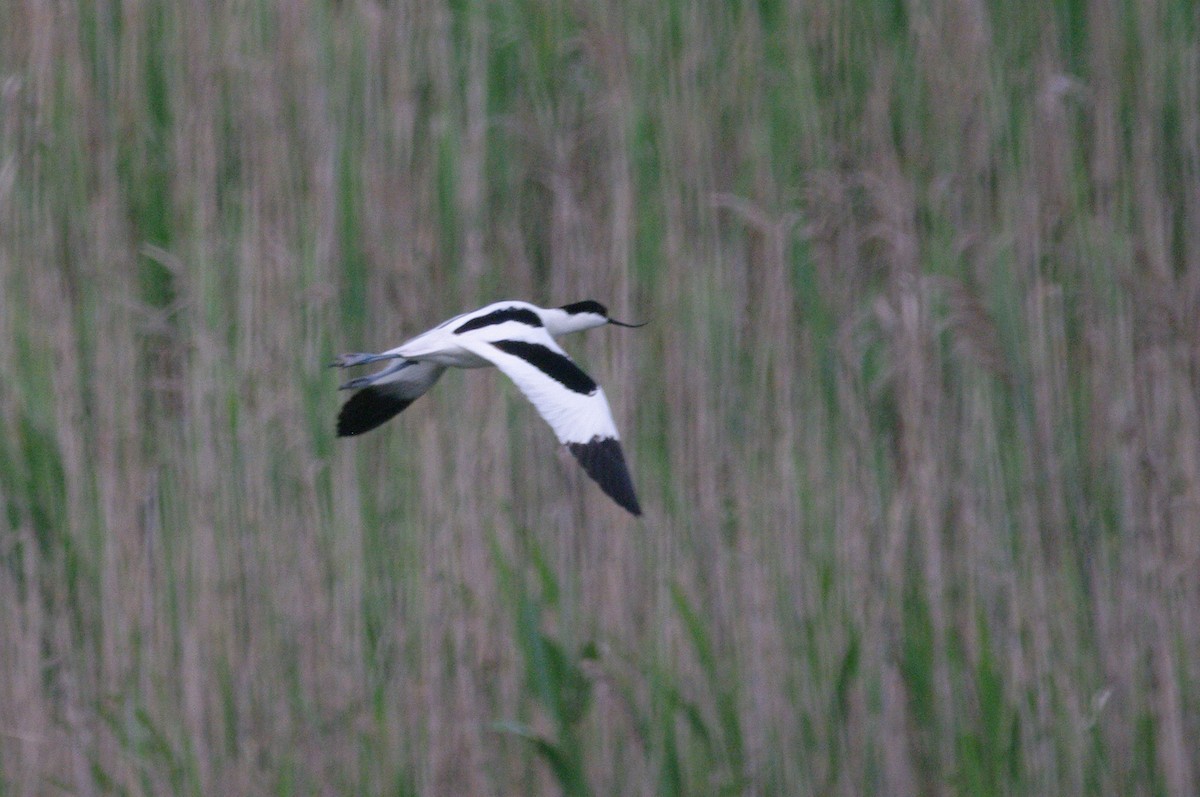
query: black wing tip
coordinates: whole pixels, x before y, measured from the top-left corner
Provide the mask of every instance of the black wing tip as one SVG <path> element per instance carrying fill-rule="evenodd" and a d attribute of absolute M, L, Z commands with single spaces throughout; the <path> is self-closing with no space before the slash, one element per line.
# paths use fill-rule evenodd
<path fill-rule="evenodd" d="M 567 443 L 567 447 L 580 463 L 586 472 L 600 487 L 603 491 L 619 505 L 635 516 L 642 516 L 642 511 L 634 490 L 629 472 L 618 440 L 614 438 L 604 438 L 596 437 L 585 443 Z"/>
<path fill-rule="evenodd" d="M 356 436 L 378 427 L 405 409 L 412 401 L 394 396 L 376 388 L 367 387 L 357 392 L 342 406 L 337 419 L 337 437 Z"/>

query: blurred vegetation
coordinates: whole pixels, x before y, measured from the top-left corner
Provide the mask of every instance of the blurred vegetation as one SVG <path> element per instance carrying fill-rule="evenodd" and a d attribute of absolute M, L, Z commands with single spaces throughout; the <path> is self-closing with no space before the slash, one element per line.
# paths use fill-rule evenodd
<path fill-rule="evenodd" d="M 255 0 L 209 3 L 11 1 L 0 5 L 0 680 L 0 794 L 1031 794 L 1196 794 L 1200 786 L 1200 559 L 1200 10 L 1189 0 L 622 3 Z M 518 393 L 494 372 L 454 373 L 390 425 L 360 440 L 334 439 L 337 376 L 324 368 L 337 351 L 382 350 L 454 313 L 512 296 L 552 306 L 593 297 L 643 330 L 598 330 L 565 343 L 609 394 L 646 515 L 632 520 L 585 479 Z"/>

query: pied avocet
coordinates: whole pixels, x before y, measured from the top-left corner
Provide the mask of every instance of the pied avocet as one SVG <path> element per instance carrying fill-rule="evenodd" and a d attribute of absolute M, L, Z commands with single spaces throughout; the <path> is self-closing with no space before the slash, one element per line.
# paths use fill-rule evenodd
<path fill-rule="evenodd" d="M 503 301 L 456 316 L 390 350 L 378 354 L 362 353 L 340 355 L 332 365 L 344 368 L 392 359 L 400 360 L 377 372 L 348 381 L 339 388 L 358 390 L 343 406 L 337 420 L 337 436 L 353 436 L 373 429 L 399 413 L 431 388 L 447 367 L 473 368 L 495 366 L 512 380 L 549 424 L 560 442 L 567 447 L 602 490 L 633 515 L 641 513 L 604 390 L 568 357 L 554 339 L 562 335 L 610 324 L 626 327 L 643 326 L 613 320 L 601 303 L 589 300 L 547 309 L 520 301 Z"/>

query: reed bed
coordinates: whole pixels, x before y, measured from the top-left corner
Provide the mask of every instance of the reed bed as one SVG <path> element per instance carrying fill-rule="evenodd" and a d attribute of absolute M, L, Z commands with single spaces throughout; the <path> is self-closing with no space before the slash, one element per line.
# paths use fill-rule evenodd
<path fill-rule="evenodd" d="M 663 2 L 272 0 L 193 2 L 13 0 L 0 5 L 0 730 L 0 794 L 895 794 L 1196 794 L 1200 786 L 1200 44 L 1200 11 L 1188 0 Z M 564 343 L 609 394 L 646 515 L 634 521 L 588 483 L 515 389 L 493 372 L 452 373 L 388 427 L 357 440 L 334 438 L 338 376 L 324 367 L 338 351 L 382 350 L 454 313 L 510 296 L 553 305 L 594 297 L 643 330 L 598 330 Z"/>

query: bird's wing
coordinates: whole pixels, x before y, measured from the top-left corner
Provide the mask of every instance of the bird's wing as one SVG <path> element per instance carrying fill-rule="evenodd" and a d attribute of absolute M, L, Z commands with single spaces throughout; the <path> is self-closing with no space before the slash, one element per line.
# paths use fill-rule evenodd
<path fill-rule="evenodd" d="M 337 435 L 341 437 L 357 435 L 371 430 L 387 421 L 403 410 L 432 387 L 445 370 L 444 366 L 426 362 L 402 361 L 375 374 L 352 381 L 343 387 L 355 387 L 357 382 L 365 385 L 344 404 L 339 413 L 337 423 Z"/>
<path fill-rule="evenodd" d="M 543 327 L 525 327 L 512 330 L 510 335 L 499 339 L 485 340 L 469 335 L 458 336 L 457 342 L 463 348 L 492 363 L 515 383 L 551 427 L 559 441 L 569 449 L 592 479 L 616 502 L 635 516 L 641 513 L 609 406 L 602 389 L 568 357 Z"/>

